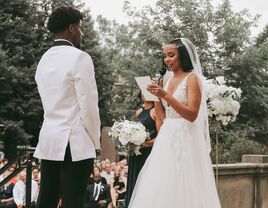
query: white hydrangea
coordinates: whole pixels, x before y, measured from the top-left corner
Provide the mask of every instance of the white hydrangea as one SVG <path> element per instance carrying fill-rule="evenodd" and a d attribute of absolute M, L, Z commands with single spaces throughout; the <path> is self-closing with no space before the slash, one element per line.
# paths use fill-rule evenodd
<path fill-rule="evenodd" d="M 240 103 L 238 101 L 241 97 L 242 92 L 240 88 L 236 88 L 229 86 L 229 87 L 225 85 L 226 82 L 223 76 L 219 76 L 221 77 L 216 77 L 215 80 L 211 79 L 206 81 L 207 100 L 208 104 L 208 116 L 213 117 L 224 125 L 226 125 L 231 122 L 235 121 L 237 115 L 238 115 L 240 107 Z"/>
<path fill-rule="evenodd" d="M 225 84 L 226 82 L 223 76 L 219 76 L 215 78 L 217 82 L 221 85 Z"/>
<path fill-rule="evenodd" d="M 130 149 L 135 151 L 135 154 L 138 154 L 139 152 L 138 150 L 140 145 L 145 142 L 149 135 L 146 131 L 145 127 L 139 122 L 136 122 L 125 120 L 121 122 L 114 122 L 114 124 L 109 132 L 109 135 L 114 143 L 117 143 L 120 148 L 125 148 L 123 149 L 128 150 Z"/>

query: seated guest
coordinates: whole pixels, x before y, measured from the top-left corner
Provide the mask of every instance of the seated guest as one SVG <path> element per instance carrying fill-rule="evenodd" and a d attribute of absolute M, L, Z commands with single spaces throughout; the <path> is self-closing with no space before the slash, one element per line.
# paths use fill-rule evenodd
<path fill-rule="evenodd" d="M 93 184 L 94 182 L 93 175 L 100 174 L 101 174 L 101 171 L 99 167 L 98 166 L 94 166 L 93 173 L 90 178 L 89 183 L 89 184 Z M 101 176 L 101 180 L 102 184 L 108 185 L 107 184 L 107 182 L 105 178 Z"/>
<path fill-rule="evenodd" d="M 102 162 L 101 160 L 100 166 L 101 172 L 105 171 L 106 163 L 104 160 Z"/>
<path fill-rule="evenodd" d="M 119 167 L 118 166 L 115 170 L 114 174 L 114 178 L 112 179 L 111 188 L 112 203 L 115 208 L 116 206 L 116 201 L 121 199 L 125 199 L 126 189 L 126 185 L 124 179 L 121 174 L 121 168 Z"/>
<path fill-rule="evenodd" d="M 17 208 L 17 207 L 14 201 L 13 196 L 13 192 L 14 184 L 9 181 L 4 186 L 0 187 L 0 208 Z M 11 172 L 7 171 L 3 173 L 3 177 L 6 178 L 10 173 Z"/>
<path fill-rule="evenodd" d="M 40 186 L 40 174 L 39 170 L 37 166 L 36 166 L 32 168 L 32 179 L 37 182 L 38 186 Z"/>
<path fill-rule="evenodd" d="M 110 185 L 113 177 L 113 172 L 111 170 L 111 164 L 108 160 L 108 162 L 106 162 L 105 168 L 106 169 L 101 172 L 101 176 L 105 178 L 107 182 L 108 185 Z"/>
<path fill-rule="evenodd" d="M 16 176 L 12 178 L 10 182 L 11 182 L 14 186 L 17 181 L 17 176 Z M 11 166 L 8 170 L 10 174 L 14 172 L 15 171 L 15 167 Z"/>
<path fill-rule="evenodd" d="M 116 162 L 112 162 L 111 165 L 111 172 L 114 172 L 117 166 L 117 163 Z"/>
<path fill-rule="evenodd" d="M 111 202 L 110 188 L 108 185 L 104 184 L 103 185 L 101 181 L 101 177 L 100 173 L 95 173 L 93 176 L 94 183 L 88 185 L 86 193 L 85 208 L 107 208 L 109 203 Z"/>
<path fill-rule="evenodd" d="M 126 186 L 125 182 L 123 176 L 122 178 L 121 170 L 120 168 L 116 168 L 115 172 L 114 173 L 114 177 L 112 181 L 112 187 L 116 189 L 116 193 L 118 194 L 118 199 L 124 199 L 125 197 L 126 188 L 125 188 Z"/>
<path fill-rule="evenodd" d="M 26 171 L 22 171 L 19 175 L 19 179 L 16 183 L 13 189 L 13 194 L 14 200 L 17 205 L 18 208 L 23 208 L 25 207 L 26 197 L 25 199 L 26 193 Z M 32 179 L 31 196 L 31 201 L 33 204 L 36 203 L 39 191 L 38 184 L 33 180 Z"/>

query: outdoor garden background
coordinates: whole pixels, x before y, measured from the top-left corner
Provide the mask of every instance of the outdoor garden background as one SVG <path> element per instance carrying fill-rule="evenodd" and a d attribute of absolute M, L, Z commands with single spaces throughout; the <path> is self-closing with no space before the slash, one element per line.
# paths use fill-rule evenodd
<path fill-rule="evenodd" d="M 131 119 L 140 102 L 138 96 L 139 89 L 135 82 L 134 77 L 144 75 L 153 75 L 160 70 L 162 63 L 162 44 L 167 40 L 177 37 L 189 37 L 197 46 L 205 75 L 209 78 L 224 76 L 228 85 L 242 89 L 241 108 L 236 121 L 226 126 L 222 126 L 219 135 L 219 163 L 230 163 L 241 162 L 242 154 L 268 154 L 268 24 L 258 36 L 251 36 L 251 28 L 257 25 L 258 16 L 253 16 L 246 10 L 239 12 L 234 12 L 229 1 L 225 0 L 217 7 L 212 6 L 211 0 L 158 0 L 156 10 L 149 7 L 138 10 L 132 8 L 130 2 L 126 2 L 124 7 L 125 13 L 131 17 L 128 25 L 121 25 L 117 22 L 108 20 L 100 16 L 94 22 L 91 18 L 90 12 L 82 2 L 66 0 L 0 0 L 0 128 L 2 145 L 5 156 L 9 160 L 15 157 L 17 145 L 26 145 L 37 146 L 39 130 L 42 124 L 42 107 L 34 79 L 36 66 L 42 54 L 52 45 L 53 37 L 47 32 L 46 25 L 47 19 L 53 8 L 62 5 L 74 5 L 83 10 L 85 18 L 82 24 L 85 37 L 81 48 L 90 54 L 94 63 L 99 95 L 99 104 L 102 123 L 102 127 L 112 125 L 115 120 L 119 120 L 124 118 Z M 211 155 L 215 163 L 215 129 L 212 123 L 210 130 L 213 149 Z"/>

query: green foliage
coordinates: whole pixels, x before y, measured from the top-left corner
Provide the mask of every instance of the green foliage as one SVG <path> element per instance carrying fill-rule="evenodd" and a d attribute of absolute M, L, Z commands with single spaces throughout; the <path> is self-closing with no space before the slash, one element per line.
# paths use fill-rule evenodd
<path fill-rule="evenodd" d="M 223 160 L 229 163 L 234 163 L 240 161 L 241 161 L 242 156 L 245 154 L 264 154 L 264 147 L 257 142 L 255 141 L 243 139 L 236 139 L 238 140 L 234 140 L 231 147 L 230 146 L 230 151 L 226 151 L 223 155 Z"/>
<path fill-rule="evenodd" d="M 258 36 L 256 39 L 256 45 L 260 45 L 267 40 L 268 36 L 268 24 L 267 24 L 264 29 Z"/>
<path fill-rule="evenodd" d="M 257 20 L 258 16 L 252 18 L 248 11 L 244 10 L 238 13 L 233 12 L 231 7 L 230 0 L 223 0 L 222 4 L 219 7 L 216 12 L 214 17 L 215 23 L 213 27 L 215 38 L 215 43 L 218 44 L 219 48 L 218 52 L 221 56 L 231 58 L 244 51 L 245 47 L 249 44 L 250 40 L 250 29 L 256 20 Z"/>
<path fill-rule="evenodd" d="M 251 132 L 255 130 L 253 129 L 247 129 L 247 131 L 245 131 L 245 129 L 237 127 L 238 126 L 232 125 L 234 126 L 227 128 L 229 129 L 223 128 L 221 129 L 219 133 L 219 163 L 232 163 L 241 162 L 243 154 L 266 154 L 268 153 L 267 148 L 266 146 L 261 144 L 258 142 L 253 140 L 248 137 L 250 131 Z M 211 157 L 213 163 L 216 163 L 216 144 L 215 137 L 216 139 L 215 130 L 212 125 L 212 135 L 211 133 L 212 147 Z"/>
<path fill-rule="evenodd" d="M 238 126 L 246 128 L 244 129 L 251 128 L 252 131 L 248 134 L 248 138 L 254 139 L 264 144 L 268 145 L 268 122 L 267 124 L 268 116 L 268 82 L 267 84 L 268 76 L 268 39 L 266 38 L 263 43 L 252 46 L 245 50 L 244 54 L 239 57 L 237 57 L 233 63 L 230 63 L 230 70 L 226 71 L 226 76 L 230 77 L 230 81 L 237 87 L 240 87 L 243 93 L 244 100 L 241 106 L 240 113 L 238 117 Z"/>
<path fill-rule="evenodd" d="M 0 121 L 8 126 L 5 127 L 10 131 L 9 135 L 16 138 L 21 141 L 19 143 L 29 144 L 29 138 L 34 138 L 33 143 L 36 143 L 42 118 L 42 110 L 34 79 L 35 67 L 38 59 L 44 51 L 43 38 L 44 37 L 43 30 L 42 18 L 36 2 L 17 0 L 19 1 L 4 1 L 6 0 L 0 2 L 1 18 L 0 30 L 1 34 L 1 47 L 0 51 L 1 69 L 1 83 L 2 81 L 0 96 L 1 107 L 0 112 Z M 14 130 L 14 134 L 10 133 Z"/>

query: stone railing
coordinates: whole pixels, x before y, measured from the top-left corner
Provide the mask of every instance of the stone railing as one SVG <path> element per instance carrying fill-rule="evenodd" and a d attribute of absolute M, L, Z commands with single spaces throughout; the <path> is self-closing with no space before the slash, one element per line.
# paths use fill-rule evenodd
<path fill-rule="evenodd" d="M 268 156 L 260 155 L 244 155 L 241 163 L 233 164 L 219 165 L 219 180 L 218 191 L 221 203 L 223 208 L 268 208 Z M 215 165 L 213 169 L 216 169 Z"/>

